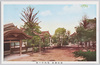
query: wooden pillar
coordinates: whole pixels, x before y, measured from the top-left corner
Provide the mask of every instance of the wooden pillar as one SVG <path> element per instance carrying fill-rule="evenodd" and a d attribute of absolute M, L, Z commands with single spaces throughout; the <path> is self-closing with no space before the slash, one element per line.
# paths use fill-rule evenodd
<path fill-rule="evenodd" d="M 11 53 L 11 39 L 10 41 L 10 55 Z"/>
<path fill-rule="evenodd" d="M 15 41 L 14 43 L 14 49 L 15 47 Z"/>
<path fill-rule="evenodd" d="M 21 39 L 19 45 L 20 43 L 20 56 L 22 53 L 22 41 Z"/>

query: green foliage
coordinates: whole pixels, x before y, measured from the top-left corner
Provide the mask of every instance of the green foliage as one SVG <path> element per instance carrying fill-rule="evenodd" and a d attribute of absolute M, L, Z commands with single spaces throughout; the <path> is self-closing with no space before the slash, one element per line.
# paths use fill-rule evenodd
<path fill-rule="evenodd" d="M 53 43 L 57 43 L 58 46 L 61 46 L 61 44 L 67 45 L 67 41 L 66 30 L 65 28 L 57 28 L 55 31 L 55 33 L 52 38 L 53 39 Z"/>
<path fill-rule="evenodd" d="M 70 31 L 67 31 L 67 33 L 65 28 L 58 28 L 55 30 L 55 34 L 52 36 L 53 42 L 53 43 L 57 43 L 57 44 L 60 48 L 61 44 L 64 45 L 68 45 L 70 38 Z"/>
<path fill-rule="evenodd" d="M 87 41 L 91 40 L 94 41 L 96 40 L 96 29 L 85 29 L 82 27 L 78 27 L 76 31 L 77 33 L 77 37 L 78 41 L 84 42 Z"/>
<path fill-rule="evenodd" d="M 78 41 L 79 42 L 86 42 L 92 40 L 92 41 L 96 41 L 96 29 L 95 22 L 96 24 L 96 19 L 85 19 L 85 21 L 83 20 L 80 25 L 76 27 L 76 32 L 77 34 L 75 38 L 74 39 L 76 38 Z M 92 29 L 91 27 L 92 25 Z M 94 26 L 94 27 L 93 28 L 93 26 Z"/>
<path fill-rule="evenodd" d="M 38 33 L 41 33 L 40 28 L 40 27 L 37 23 L 31 22 L 27 22 L 23 25 L 24 31 L 25 33 L 31 36 L 32 36 L 36 35 L 33 33 L 34 31 Z"/>
<path fill-rule="evenodd" d="M 89 51 L 89 50 L 86 52 L 84 52 L 80 50 L 81 51 L 77 51 L 73 52 L 76 58 L 77 57 L 81 57 L 86 58 L 83 60 L 90 61 L 96 61 L 96 51 Z"/>
<path fill-rule="evenodd" d="M 39 50 L 39 48 L 37 47 L 32 48 L 34 49 L 34 52 L 38 52 Z"/>
<path fill-rule="evenodd" d="M 65 37 L 63 40 L 63 45 L 68 45 L 68 41 Z"/>
<path fill-rule="evenodd" d="M 38 36 L 33 36 L 33 39 L 32 37 L 33 41 L 32 39 L 31 41 L 35 42 L 30 45 L 34 44 L 35 48 L 36 47 L 40 46 L 38 45 L 41 44 L 42 41 L 40 37 Z"/>
<path fill-rule="evenodd" d="M 89 6 L 86 4 L 82 4 L 81 7 L 84 8 Z"/>
<path fill-rule="evenodd" d="M 73 33 L 71 37 L 70 35 L 70 42 L 73 44 L 77 43 L 78 41 L 77 33 Z"/>
<path fill-rule="evenodd" d="M 76 30 L 77 34 L 77 38 L 79 42 L 80 40 L 82 42 L 86 40 L 83 40 L 87 38 L 85 38 L 86 34 L 85 35 L 86 31 L 83 26 L 79 26 L 79 28 L 78 26 Z"/>
<path fill-rule="evenodd" d="M 49 46 L 50 38 L 49 40 L 50 35 L 47 33 L 44 34 L 43 43 L 41 44 L 42 46 L 40 47 L 45 48 L 43 47 L 48 47 Z"/>
<path fill-rule="evenodd" d="M 60 37 L 61 35 L 64 36 L 66 32 L 66 29 L 64 28 L 58 28 L 55 30 L 55 34 L 53 35 L 57 35 L 55 36 Z"/>
<path fill-rule="evenodd" d="M 94 27 L 91 31 L 91 40 L 96 41 L 96 27 Z"/>
<path fill-rule="evenodd" d="M 23 19 L 21 18 L 22 21 L 24 22 L 24 25 L 22 27 L 24 29 L 24 31 L 28 35 L 32 36 L 32 38 L 27 40 L 27 42 L 28 44 L 27 44 L 28 46 L 38 46 L 42 42 L 40 41 L 40 37 L 38 35 L 35 34 L 36 33 L 38 34 L 42 32 L 40 30 L 41 27 L 39 26 L 39 23 L 38 23 L 38 17 L 35 16 L 38 14 L 38 12 L 37 13 L 33 14 L 33 10 L 34 10 L 34 8 L 28 7 L 26 9 L 23 10 L 21 14 L 22 15 Z M 34 33 L 34 32 L 36 32 Z"/>
<path fill-rule="evenodd" d="M 51 42 L 56 43 L 57 43 L 57 40 L 55 35 L 52 36 L 53 41 Z"/>
<path fill-rule="evenodd" d="M 41 48 L 44 48 L 50 46 L 49 44 L 41 43 Z"/>

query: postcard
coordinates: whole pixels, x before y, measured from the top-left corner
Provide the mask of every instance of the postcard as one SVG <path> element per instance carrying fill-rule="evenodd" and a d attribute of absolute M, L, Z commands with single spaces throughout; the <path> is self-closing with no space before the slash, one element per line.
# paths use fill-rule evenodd
<path fill-rule="evenodd" d="M 2 35 L 1 44 L 1 52 L 2 50 L 1 58 L 1 62 L 4 64 L 58 64 L 77 63 L 99 63 L 99 22 L 99 2 L 97 1 L 74 1 L 76 2 L 70 1 L 2 1 L 1 4 L 1 37 Z"/>

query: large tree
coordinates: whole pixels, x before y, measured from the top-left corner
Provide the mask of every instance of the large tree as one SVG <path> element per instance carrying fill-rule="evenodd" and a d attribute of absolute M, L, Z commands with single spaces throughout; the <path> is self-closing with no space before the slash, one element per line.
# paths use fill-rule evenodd
<path fill-rule="evenodd" d="M 24 23 L 23 27 L 21 28 L 23 28 L 25 33 L 31 36 L 32 36 L 32 38 L 27 40 L 28 46 L 38 46 L 40 43 L 41 39 L 39 35 L 37 34 L 41 33 L 40 29 L 41 27 L 39 25 L 40 22 L 37 20 L 39 20 L 38 17 L 35 16 L 39 13 L 37 12 L 33 14 L 34 8 L 31 7 L 27 7 L 25 10 L 24 8 L 21 14 L 23 18 L 20 19 L 24 22 Z"/>
<path fill-rule="evenodd" d="M 55 33 L 53 37 L 54 41 L 58 43 L 58 46 L 62 46 L 64 41 L 63 39 L 64 39 L 66 33 L 66 29 L 64 28 L 57 28 L 55 31 Z M 56 38 L 56 39 L 55 40 L 55 38 Z"/>
<path fill-rule="evenodd" d="M 82 21 L 80 25 L 76 27 L 77 38 L 80 43 L 82 44 L 83 41 L 85 43 L 85 47 L 87 47 L 87 42 L 88 42 L 90 46 L 90 41 L 96 41 L 96 24 L 95 26 L 96 22 L 96 19 L 87 19 L 86 16 L 85 17 Z"/>
<path fill-rule="evenodd" d="M 82 21 L 80 22 L 80 26 L 83 26 L 86 30 L 86 28 L 89 23 L 87 21 L 88 17 L 89 16 L 85 15 L 82 17 Z"/>

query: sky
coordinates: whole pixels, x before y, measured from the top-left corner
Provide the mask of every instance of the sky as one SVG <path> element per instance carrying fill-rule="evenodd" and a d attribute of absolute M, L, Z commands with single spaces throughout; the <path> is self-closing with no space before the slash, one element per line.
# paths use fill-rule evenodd
<path fill-rule="evenodd" d="M 33 14 L 37 12 L 38 11 L 39 11 L 38 15 L 36 16 L 40 19 L 38 20 L 42 22 L 39 24 L 41 28 L 41 31 L 49 31 L 51 35 L 53 35 L 56 29 L 60 27 L 62 28 L 66 28 L 64 29 L 71 31 L 71 35 L 74 31 L 75 33 L 75 27 L 79 25 L 79 21 L 80 23 L 82 19 L 82 16 L 87 15 L 89 19 L 93 19 L 93 18 L 97 17 L 96 12 L 96 5 L 94 4 L 88 4 L 87 3 L 88 7 L 81 7 L 82 4 L 78 5 L 80 4 L 58 4 L 60 5 L 56 4 L 55 5 L 53 4 L 49 4 L 33 5 L 29 5 L 25 4 L 27 5 L 23 4 L 21 5 L 19 4 L 5 4 L 3 10 L 3 17 L 4 15 L 3 20 L 4 22 L 2 23 L 6 24 L 11 23 L 15 23 L 13 24 L 20 28 L 20 26 L 21 26 L 25 23 L 19 18 L 22 18 L 21 14 L 23 10 L 23 8 L 25 9 L 30 6 L 30 7 L 35 8 L 33 12 Z"/>

